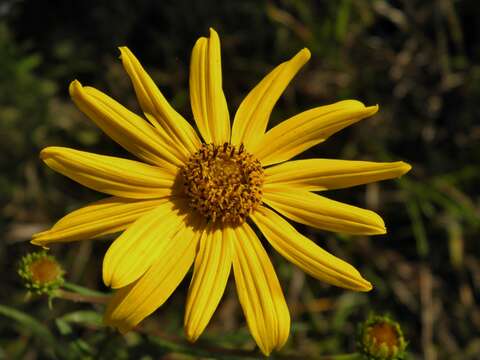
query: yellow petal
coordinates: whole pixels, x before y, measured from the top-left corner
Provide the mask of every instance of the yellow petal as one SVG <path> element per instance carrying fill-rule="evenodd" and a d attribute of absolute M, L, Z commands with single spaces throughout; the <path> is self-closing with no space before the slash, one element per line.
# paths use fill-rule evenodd
<path fill-rule="evenodd" d="M 32 244 L 43 246 L 53 243 L 60 242 L 69 242 L 96 238 L 105 235 L 124 230 L 137 219 L 169 199 L 138 200 L 115 197 L 110 197 L 90 204 L 72 212 L 62 218 L 49 230 L 38 233 L 33 236 Z"/>
<path fill-rule="evenodd" d="M 209 322 L 223 295 L 227 282 L 232 264 L 232 244 L 233 238 L 232 229 L 228 227 L 223 229 L 219 226 L 211 226 L 204 233 L 200 241 L 193 274 L 189 289 L 187 300 L 184 320 L 186 336 L 191 341 L 195 341 L 201 334 Z"/>
<path fill-rule="evenodd" d="M 194 225 L 186 226 L 167 242 L 161 257 L 158 258 L 141 278 L 135 282 L 115 292 L 107 307 L 104 318 L 104 322 L 108 325 L 116 327 L 122 332 L 126 332 L 137 325 L 142 320 L 153 312 L 164 303 L 178 286 L 190 268 L 193 263 L 195 255 L 195 249 L 197 245 L 199 237 L 203 229 L 199 222 Z"/>
<path fill-rule="evenodd" d="M 387 163 L 383 163 L 360 161 L 353 161 L 329 159 L 310 159 L 304 160 L 289 161 L 275 166 L 270 167 L 265 170 L 265 186 L 288 186 L 310 191 L 330 190 L 354 186 L 398 177 L 406 173 L 411 169 L 410 165 L 400 161 Z"/>
<path fill-rule="evenodd" d="M 175 234 L 181 229 L 185 227 L 185 217 L 173 202 L 166 202 L 140 218 L 135 222 L 111 244 L 105 255 L 103 263 L 103 280 L 106 285 L 115 288 L 123 287 L 138 279 L 158 259 L 164 257 L 169 250 Z"/>
<path fill-rule="evenodd" d="M 244 144 L 249 151 L 253 151 L 265 132 L 270 115 L 274 106 L 282 94 L 289 83 L 300 69 L 310 58 L 310 53 L 308 49 L 301 49 L 292 59 L 281 64 L 268 74 L 246 97 L 239 106 L 235 116 L 232 131 L 232 144 L 237 145 Z"/>
<path fill-rule="evenodd" d="M 315 108 L 301 113 L 291 118 L 284 121 L 270 130 L 264 135 L 256 148 L 249 150 L 254 153 L 264 166 L 281 162 L 288 160 L 311 147 L 324 141 L 330 136 L 340 130 L 362 119 L 372 115 L 378 111 L 378 106 L 365 107 L 361 102 L 353 100 L 345 100 L 334 104 Z"/>
<path fill-rule="evenodd" d="M 307 273 L 320 280 L 330 284 L 348 289 L 359 291 L 369 291 L 373 288 L 370 283 L 362 277 L 356 269 L 344 261 L 336 257 L 324 250 L 309 239 L 299 233 L 285 220 L 273 211 L 265 207 L 261 207 L 250 216 L 266 238 L 275 249 L 288 260 L 299 267 Z"/>
<path fill-rule="evenodd" d="M 290 329 L 290 317 L 283 293 L 273 267 L 266 252 L 255 234 L 248 224 L 244 224 L 234 229 L 234 251 L 233 266 L 238 296 L 242 307 L 251 333 L 262 352 L 268 356 L 272 350 L 281 348 L 287 341 Z"/>
<path fill-rule="evenodd" d="M 227 104 L 223 91 L 222 82 L 220 41 L 217 33 L 210 27 L 210 38 L 200 37 L 195 44 L 192 52 L 190 70 L 190 97 L 193 115 L 199 130 L 206 143 L 222 144 L 230 141 L 230 122 Z"/>
<path fill-rule="evenodd" d="M 263 201 L 267 204 L 291 220 L 325 230 L 342 233 L 372 235 L 386 233 L 385 225 L 381 217 L 374 212 L 329 199 L 313 193 L 296 189 L 277 187 L 270 187 L 265 189 Z"/>
<path fill-rule="evenodd" d="M 172 193 L 174 181 L 174 175 L 161 168 L 130 160 L 59 147 L 49 147 L 42 150 L 40 154 L 41 159 L 52 169 L 89 188 L 105 193 L 122 197 L 142 199 L 149 198 L 158 198 L 168 196 Z"/>
<path fill-rule="evenodd" d="M 165 142 L 170 139 L 169 144 L 186 159 L 192 154 L 201 146 L 201 142 L 192 126 L 176 111 L 172 107 L 165 98 L 151 78 L 131 51 L 126 47 L 120 47 L 121 57 L 123 65 L 131 80 L 141 107 L 144 112 L 153 125 L 160 126 L 161 134 L 166 134 Z"/>
<path fill-rule="evenodd" d="M 70 94 L 73 100 L 79 109 L 93 121 L 109 136 L 115 141 L 127 150 L 141 159 L 149 163 L 175 171 L 175 167 L 182 166 L 184 162 L 173 154 L 169 152 L 169 148 L 161 139 L 153 127 L 140 117 L 127 109 L 103 93 L 91 87 L 83 87 L 79 81 L 75 80 L 70 85 Z"/>

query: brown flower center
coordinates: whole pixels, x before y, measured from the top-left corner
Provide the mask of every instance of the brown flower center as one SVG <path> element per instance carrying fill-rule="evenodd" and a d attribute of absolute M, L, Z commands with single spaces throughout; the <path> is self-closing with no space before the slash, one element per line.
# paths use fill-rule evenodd
<path fill-rule="evenodd" d="M 46 258 L 42 258 L 34 262 L 30 265 L 30 271 L 32 275 L 32 280 L 37 283 L 44 284 L 48 283 L 57 279 L 61 272 L 61 270 L 56 262 L 50 259 Z"/>
<path fill-rule="evenodd" d="M 386 344 L 390 350 L 395 346 L 398 346 L 398 335 L 396 329 L 392 325 L 385 323 L 378 323 L 370 327 L 369 332 L 370 336 L 374 339 L 377 344 Z"/>
<path fill-rule="evenodd" d="M 263 169 L 260 162 L 252 155 L 246 152 L 242 144 L 239 148 L 228 143 L 221 145 L 205 144 L 192 156 L 183 168 L 181 173 L 184 181 L 184 190 L 189 200 L 190 206 L 195 209 L 208 219 L 214 222 L 218 220 L 224 223 L 235 225 L 243 223 L 250 213 L 261 204 L 263 180 Z"/>

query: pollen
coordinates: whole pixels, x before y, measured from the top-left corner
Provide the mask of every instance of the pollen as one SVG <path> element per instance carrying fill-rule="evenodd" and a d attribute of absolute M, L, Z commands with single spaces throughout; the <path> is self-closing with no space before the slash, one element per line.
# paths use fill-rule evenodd
<path fill-rule="evenodd" d="M 220 221 L 225 224 L 236 225 L 243 223 L 250 213 L 261 204 L 264 175 L 261 163 L 251 154 L 245 151 L 243 144 L 238 147 L 228 143 L 221 145 L 205 144 L 191 157 L 182 169 L 181 173 L 184 183 L 184 189 L 189 201 L 189 205 L 212 222 Z"/>

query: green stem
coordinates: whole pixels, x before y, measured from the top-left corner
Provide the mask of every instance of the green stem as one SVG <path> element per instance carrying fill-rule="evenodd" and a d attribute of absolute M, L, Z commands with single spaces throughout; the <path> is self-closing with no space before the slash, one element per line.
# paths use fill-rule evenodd
<path fill-rule="evenodd" d="M 109 294 L 83 287 L 73 283 L 67 282 L 66 282 L 61 286 L 64 288 L 71 291 L 82 295 L 93 296 L 108 296 Z"/>
<path fill-rule="evenodd" d="M 361 360 L 362 358 L 362 356 L 358 353 L 350 353 L 348 354 L 329 355 L 323 356 L 318 358 L 318 360 Z"/>
<path fill-rule="evenodd" d="M 227 360 L 243 360 L 250 359 L 255 360 L 267 358 L 256 349 L 254 350 L 232 349 L 213 346 L 205 342 L 199 341 L 194 344 L 188 342 L 175 336 L 167 335 L 162 332 L 143 329 L 136 329 L 149 337 L 149 340 L 154 343 L 173 352 L 185 354 L 203 358 L 205 357 L 212 358 L 219 358 Z M 278 354 L 276 353 L 272 355 L 272 359 L 283 360 L 303 360 L 307 358 L 306 356 L 295 354 Z M 316 357 L 311 359 L 317 359 Z"/>
<path fill-rule="evenodd" d="M 111 296 L 105 295 L 100 296 L 96 295 L 92 296 L 93 295 L 85 295 L 72 292 L 64 290 L 58 290 L 55 294 L 57 298 L 59 298 L 76 302 L 82 302 L 98 304 L 106 304 Z"/>

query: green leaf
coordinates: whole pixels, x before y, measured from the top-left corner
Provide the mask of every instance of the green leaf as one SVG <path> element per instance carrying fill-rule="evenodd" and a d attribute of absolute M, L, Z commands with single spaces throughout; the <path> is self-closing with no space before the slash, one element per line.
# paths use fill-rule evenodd
<path fill-rule="evenodd" d="M 90 325 L 95 327 L 99 327 L 103 326 L 102 315 L 94 311 L 90 310 L 83 310 L 79 311 L 75 311 L 67 314 L 57 319 L 67 323 L 81 324 L 86 325 Z"/>
<path fill-rule="evenodd" d="M 72 330 L 71 326 L 65 321 L 61 319 L 56 319 L 55 322 L 59 331 L 61 334 L 62 335 L 67 335 L 71 334 Z"/>
<path fill-rule="evenodd" d="M 55 338 L 47 327 L 29 315 L 13 308 L 4 305 L 0 305 L 0 314 L 13 320 L 17 322 L 25 328 L 30 330 L 34 335 L 49 345 L 54 346 L 56 343 Z"/>
<path fill-rule="evenodd" d="M 96 328 L 103 326 L 102 316 L 98 313 L 94 311 L 88 310 L 82 310 L 80 311 L 74 311 L 56 319 L 55 322 L 59 331 L 63 335 L 68 335 L 72 333 L 72 328 L 71 324 L 78 324 L 83 325 L 92 326 Z"/>

